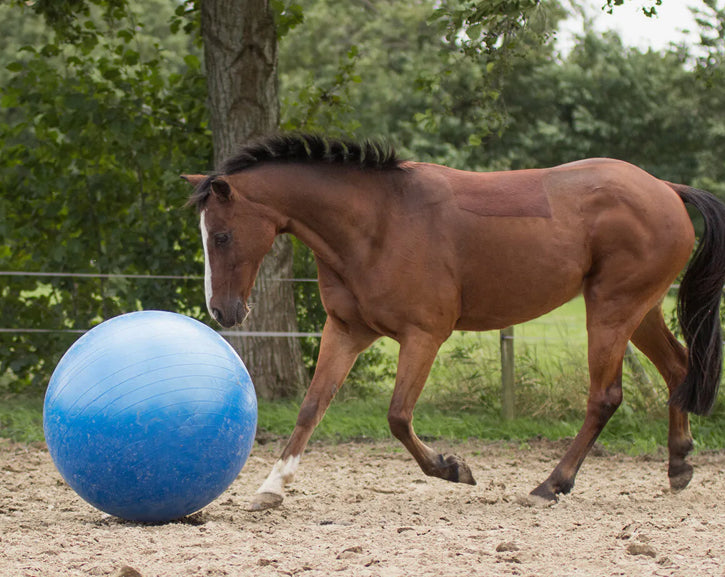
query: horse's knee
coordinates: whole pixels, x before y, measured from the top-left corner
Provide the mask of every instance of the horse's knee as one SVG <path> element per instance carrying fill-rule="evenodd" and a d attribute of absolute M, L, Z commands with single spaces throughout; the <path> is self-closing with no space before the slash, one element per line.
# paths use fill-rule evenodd
<path fill-rule="evenodd" d="M 605 409 L 613 413 L 621 405 L 623 398 L 623 394 L 621 384 L 617 386 L 613 386 L 607 389 L 605 393 L 604 405 Z"/>
<path fill-rule="evenodd" d="M 615 384 L 602 391 L 598 394 L 592 395 L 589 400 L 589 409 L 604 425 L 616 411 L 621 404 L 623 399 L 621 384 Z"/>

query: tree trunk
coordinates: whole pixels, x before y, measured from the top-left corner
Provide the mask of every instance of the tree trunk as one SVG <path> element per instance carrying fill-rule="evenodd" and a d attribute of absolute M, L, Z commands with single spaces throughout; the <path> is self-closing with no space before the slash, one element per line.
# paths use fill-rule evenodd
<path fill-rule="evenodd" d="M 279 104 L 277 90 L 277 37 L 273 16 L 267 0 L 205 0 L 201 3 L 202 29 L 215 164 L 233 154 L 239 145 L 253 138 L 276 130 L 279 122 Z M 303 388 L 307 379 L 298 340 L 294 338 L 264 337 L 231 337 L 230 341 L 239 352 L 250 372 L 259 396 L 269 399 L 293 396 Z M 288 237 L 278 237 L 271 252 L 266 256 L 250 300 L 252 311 L 244 329 L 252 332 L 269 331 L 282 332 L 297 331 L 297 326 L 292 283 L 278 281 L 292 277 L 292 245 Z"/>

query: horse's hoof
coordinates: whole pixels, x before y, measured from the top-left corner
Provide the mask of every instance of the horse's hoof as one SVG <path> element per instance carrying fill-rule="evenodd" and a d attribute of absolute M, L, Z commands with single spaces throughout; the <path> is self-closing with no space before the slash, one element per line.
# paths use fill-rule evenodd
<path fill-rule="evenodd" d="M 529 505 L 532 506 L 535 504 L 543 505 L 556 503 L 558 499 L 555 493 L 546 483 L 543 483 L 528 494 L 529 501 Z"/>
<path fill-rule="evenodd" d="M 469 484 L 470 485 L 475 485 L 477 484 L 468 465 L 467 465 L 463 459 L 454 455 L 450 455 L 444 461 L 445 479 L 452 482 Z"/>
<path fill-rule="evenodd" d="M 671 489 L 676 492 L 685 489 L 691 481 L 693 474 L 693 467 L 688 463 L 684 463 L 676 467 L 671 466 L 668 472 L 669 480 Z"/>
<path fill-rule="evenodd" d="M 550 507 L 556 504 L 557 500 L 556 495 L 552 500 L 532 493 L 525 495 L 520 495 L 515 500 L 519 505 L 534 508 L 543 508 Z"/>
<path fill-rule="evenodd" d="M 256 494 L 247 506 L 246 510 L 254 512 L 279 507 L 283 501 L 283 496 L 275 493 L 264 492 Z"/>

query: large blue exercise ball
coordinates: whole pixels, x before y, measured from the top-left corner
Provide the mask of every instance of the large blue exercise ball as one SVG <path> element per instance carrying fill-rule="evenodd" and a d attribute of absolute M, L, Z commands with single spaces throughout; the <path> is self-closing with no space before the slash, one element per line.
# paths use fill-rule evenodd
<path fill-rule="evenodd" d="M 232 347 L 211 328 L 186 316 L 162 311 L 144 311 L 126 314 L 101 323 L 77 340 L 61 359 L 52 376 L 45 396 L 43 422 L 49 452 L 62 477 L 82 498 L 100 510 L 131 521 L 162 522 L 181 518 L 206 506 L 224 492 L 240 472 L 250 452 L 256 434 L 257 406 L 254 388 L 246 368 Z"/>

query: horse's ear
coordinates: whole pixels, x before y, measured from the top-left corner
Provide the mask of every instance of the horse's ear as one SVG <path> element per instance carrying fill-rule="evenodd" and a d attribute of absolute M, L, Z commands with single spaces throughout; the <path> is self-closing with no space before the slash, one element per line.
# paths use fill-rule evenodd
<path fill-rule="evenodd" d="M 222 200 L 228 200 L 231 196 L 232 193 L 230 185 L 224 180 L 220 179 L 216 179 L 211 182 L 211 186 L 212 192 L 216 195 Z"/>
<path fill-rule="evenodd" d="M 189 183 L 196 188 L 203 180 L 207 178 L 206 176 L 202 175 L 181 175 L 181 178 Z"/>

